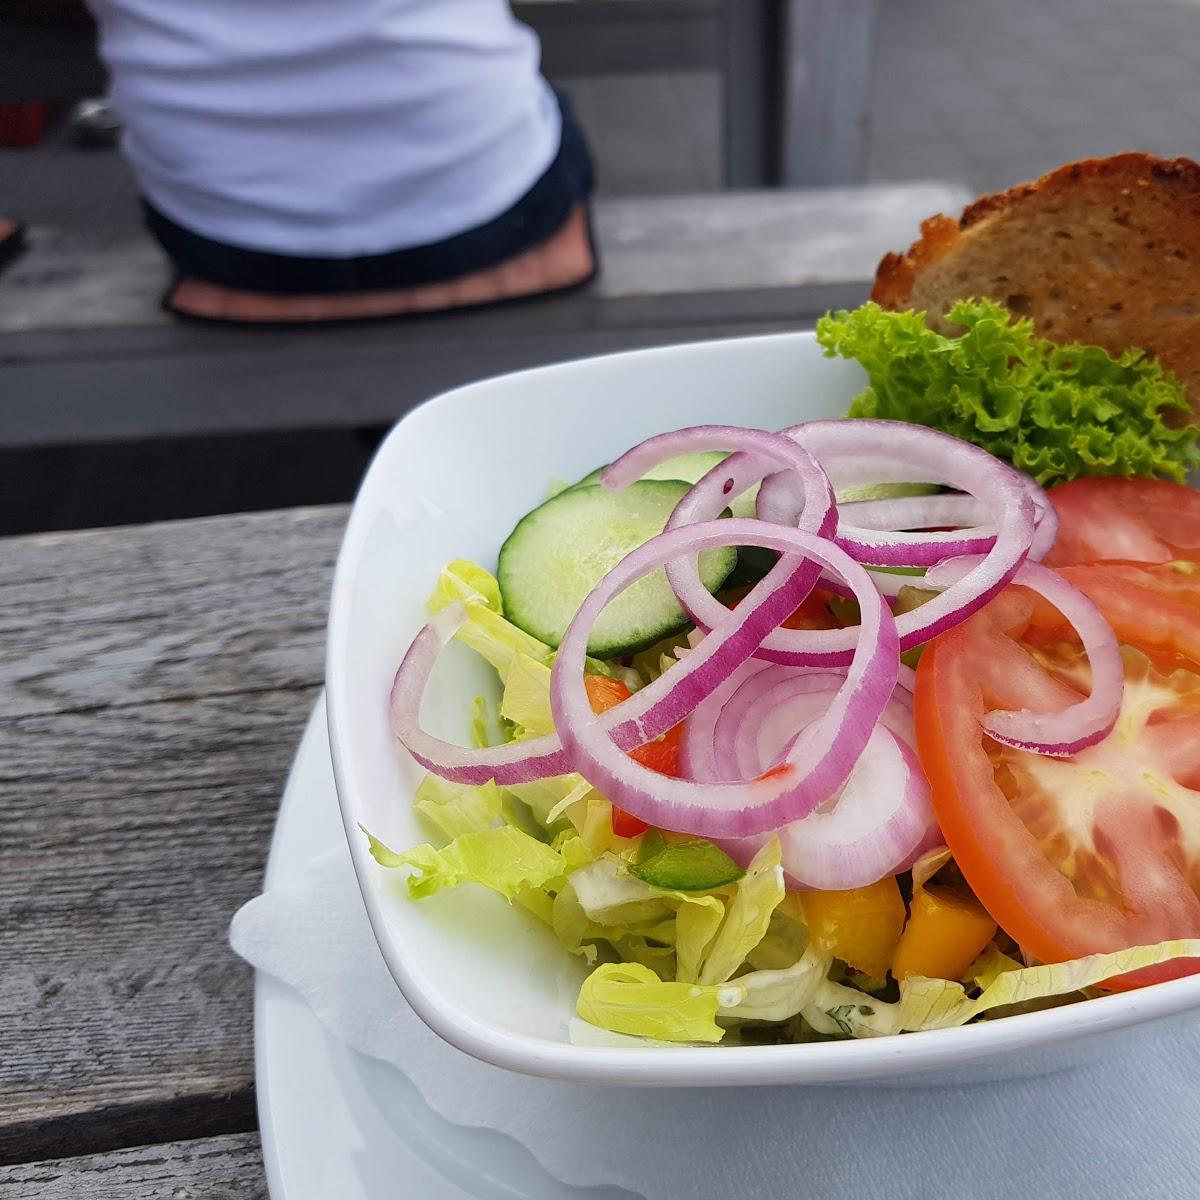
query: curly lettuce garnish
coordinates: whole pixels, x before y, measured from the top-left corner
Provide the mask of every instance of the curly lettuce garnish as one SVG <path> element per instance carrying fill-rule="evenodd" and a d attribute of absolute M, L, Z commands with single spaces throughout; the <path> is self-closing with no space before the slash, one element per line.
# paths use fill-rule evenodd
<path fill-rule="evenodd" d="M 1035 335 L 1031 320 L 1012 320 L 1004 306 L 989 300 L 963 300 L 950 309 L 947 318 L 965 332 L 950 338 L 927 327 L 924 313 L 886 311 L 872 301 L 855 310 L 828 314 L 817 322 L 816 335 L 827 356 L 859 360 L 867 373 L 870 385 L 852 403 L 848 416 L 903 420 L 936 428 L 978 445 L 1024 471 L 1045 487 L 1084 475 L 1160 476 L 1179 482 L 1200 463 L 1197 442 L 1200 428 L 1179 419 L 1190 412 L 1181 384 L 1144 351 L 1131 348 L 1115 358 L 1101 347 L 1077 344 L 1061 345 Z"/>

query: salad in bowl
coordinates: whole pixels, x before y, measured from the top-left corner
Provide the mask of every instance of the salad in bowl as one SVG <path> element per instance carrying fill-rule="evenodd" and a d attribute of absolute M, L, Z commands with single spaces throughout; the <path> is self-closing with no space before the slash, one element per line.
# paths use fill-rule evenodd
<path fill-rule="evenodd" d="M 517 521 L 486 563 L 452 556 L 428 583 L 428 618 L 397 664 L 386 706 L 396 754 L 426 771 L 412 798 L 428 840 L 394 846 L 366 822 L 359 835 L 380 867 L 403 871 L 411 900 L 480 885 L 554 935 L 564 962 L 576 964 L 574 1010 L 587 1026 L 651 1043 L 750 1045 L 864 1039 L 982 1022 L 1200 973 L 1200 497 L 1182 482 L 1198 458 L 1181 386 L 1148 356 L 1046 342 L 996 304 L 977 300 L 951 310 L 958 333 L 937 332 L 917 313 L 864 308 L 823 318 L 816 336 L 826 354 L 858 361 L 868 380 L 844 419 L 808 420 L 770 430 L 735 423 L 694 425 L 648 436 L 574 481 L 547 477 L 545 499 Z M 425 728 L 421 700 L 447 645 L 461 645 L 495 672 L 491 696 L 462 691 L 474 744 L 458 744 Z"/>

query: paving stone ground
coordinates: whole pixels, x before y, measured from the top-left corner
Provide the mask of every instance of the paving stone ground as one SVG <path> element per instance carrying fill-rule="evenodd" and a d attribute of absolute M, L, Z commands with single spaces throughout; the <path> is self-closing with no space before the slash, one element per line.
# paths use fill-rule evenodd
<path fill-rule="evenodd" d="M 982 191 L 1003 188 L 1074 159 L 1133 148 L 1200 158 L 1200 0 L 881 0 L 873 84 L 869 177 L 882 180 L 939 177 L 959 179 Z"/>

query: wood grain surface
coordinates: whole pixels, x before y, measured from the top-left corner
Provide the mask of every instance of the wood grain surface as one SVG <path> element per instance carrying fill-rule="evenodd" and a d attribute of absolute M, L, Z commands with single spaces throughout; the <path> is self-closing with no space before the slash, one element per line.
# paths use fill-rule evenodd
<path fill-rule="evenodd" d="M 102 531 L 10 539 L 0 543 L 0 1059 L 0 1162 L 18 1162 L 254 1128 L 250 972 L 227 948 L 225 930 L 234 910 L 257 891 L 278 799 L 302 726 L 321 682 L 326 601 L 345 509 L 301 510 Z"/>
<path fill-rule="evenodd" d="M 266 1200 L 268 1194 L 262 1168 L 258 1135 L 242 1134 L 143 1146 L 109 1153 L 0 1167 L 0 1200 L 134 1200 Z"/>

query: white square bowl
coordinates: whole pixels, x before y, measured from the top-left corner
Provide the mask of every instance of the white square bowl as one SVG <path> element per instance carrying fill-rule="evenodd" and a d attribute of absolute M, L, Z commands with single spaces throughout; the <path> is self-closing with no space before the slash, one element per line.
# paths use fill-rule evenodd
<path fill-rule="evenodd" d="M 756 1047 L 642 1046 L 581 1037 L 573 1005 L 584 970 L 533 917 L 481 888 L 466 887 L 415 903 L 407 898 L 399 872 L 384 872 L 369 856 L 360 823 L 397 849 L 426 840 L 410 802 L 421 773 L 389 733 L 387 699 L 395 668 L 425 618 L 425 601 L 444 562 L 463 556 L 493 568 L 499 546 L 518 518 L 545 498 L 552 478 L 576 479 L 648 435 L 691 424 L 736 423 L 769 429 L 842 414 L 864 380 L 857 365 L 824 358 L 811 334 L 795 333 L 638 351 L 531 370 L 462 387 L 432 400 L 401 420 L 381 447 L 357 496 L 338 561 L 332 596 L 326 670 L 330 738 L 340 806 L 366 908 L 384 957 L 406 1000 L 434 1031 L 461 1050 L 502 1067 L 551 1078 L 663 1085 L 817 1083 L 872 1079 L 938 1083 L 1036 1073 L 1108 1050 L 1111 1040 L 1095 1036 L 1200 1009 L 1200 976 L 975 1026 L 870 1040 Z M 464 648 L 452 644 L 435 673 L 423 707 L 427 726 L 442 736 L 468 743 L 470 697 L 498 690 L 489 668 Z"/>

